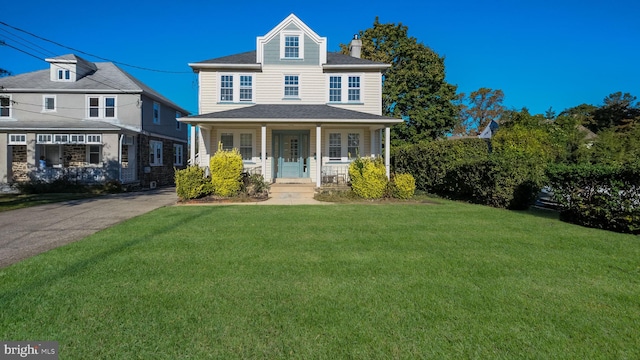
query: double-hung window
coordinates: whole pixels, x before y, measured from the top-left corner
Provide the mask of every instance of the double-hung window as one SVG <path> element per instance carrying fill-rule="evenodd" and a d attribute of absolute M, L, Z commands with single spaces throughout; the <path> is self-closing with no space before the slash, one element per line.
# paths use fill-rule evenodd
<path fill-rule="evenodd" d="M 251 160 L 252 158 L 253 151 L 252 140 L 252 134 L 250 133 L 241 133 L 240 136 L 240 145 L 239 150 L 243 160 Z"/>
<path fill-rule="evenodd" d="M 70 81 L 71 79 L 70 74 L 70 70 L 60 69 L 58 69 L 58 80 L 66 81 Z"/>
<path fill-rule="evenodd" d="M 12 105 L 11 97 L 7 96 L 0 96 L 0 117 L 8 118 L 11 117 L 11 103 Z"/>
<path fill-rule="evenodd" d="M 234 98 L 233 95 L 233 75 L 222 75 L 220 81 L 220 102 L 232 102 Z"/>
<path fill-rule="evenodd" d="M 235 148 L 239 151 L 243 161 L 252 161 L 254 154 L 254 133 L 250 131 L 239 129 L 225 129 L 220 132 L 219 140 L 222 145 L 222 149 L 226 151 L 231 150 Z"/>
<path fill-rule="evenodd" d="M 222 145 L 222 149 L 226 151 L 229 151 L 233 149 L 233 133 L 222 133 L 221 136 L 220 141 Z"/>
<path fill-rule="evenodd" d="M 100 164 L 101 156 L 101 146 L 99 145 L 88 145 L 87 148 L 87 162 L 90 164 L 96 165 Z"/>
<path fill-rule="evenodd" d="M 149 158 L 149 165 L 152 166 L 162 166 L 163 162 L 163 143 L 160 141 L 150 140 L 149 143 L 150 147 Z"/>
<path fill-rule="evenodd" d="M 183 165 L 183 145 L 181 144 L 173 144 L 174 154 L 174 165 L 179 166 Z"/>
<path fill-rule="evenodd" d="M 298 98 L 299 96 L 299 76 L 297 75 L 285 75 L 284 80 L 284 97 L 287 98 Z"/>
<path fill-rule="evenodd" d="M 329 87 L 328 98 L 329 102 L 340 103 L 361 103 L 361 95 L 362 83 L 360 75 L 345 75 L 335 74 L 329 76 L 328 83 Z M 345 91 L 341 90 L 345 89 Z"/>
<path fill-rule="evenodd" d="M 100 96 L 88 96 L 88 118 L 116 118 L 116 97 Z"/>
<path fill-rule="evenodd" d="M 342 78 L 339 76 L 330 76 L 329 87 L 329 101 L 332 102 L 341 102 L 342 95 L 341 94 L 341 82 Z"/>
<path fill-rule="evenodd" d="M 284 56 L 286 58 L 299 58 L 299 48 L 300 40 L 299 42 L 300 37 L 296 35 L 285 35 Z"/>
<path fill-rule="evenodd" d="M 336 130 L 338 129 L 329 131 L 328 136 L 328 154 L 329 160 L 336 161 L 348 161 L 362 154 L 362 132 L 357 130 Z"/>
<path fill-rule="evenodd" d="M 46 112 L 51 112 L 56 111 L 56 107 L 55 103 L 57 98 L 53 95 L 44 95 L 43 98 L 43 111 Z"/>
<path fill-rule="evenodd" d="M 239 98 L 241 102 L 244 101 L 253 101 L 253 96 L 252 98 L 253 93 L 252 80 L 253 80 L 251 75 L 241 75 L 240 78 L 240 91 Z"/>

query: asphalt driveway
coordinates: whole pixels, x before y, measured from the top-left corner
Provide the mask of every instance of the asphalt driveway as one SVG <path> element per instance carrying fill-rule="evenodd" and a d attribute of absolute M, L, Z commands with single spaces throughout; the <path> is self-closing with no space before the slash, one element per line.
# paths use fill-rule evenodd
<path fill-rule="evenodd" d="M 94 198 L 57 203 L 3 212 L 0 212 L 0 269 L 24 259 L 63 245 L 79 240 L 98 231 L 121 222 L 127 219 L 140 215 L 161 207 L 175 204 L 177 200 L 175 188 L 171 187 L 151 191 L 117 194 Z"/>

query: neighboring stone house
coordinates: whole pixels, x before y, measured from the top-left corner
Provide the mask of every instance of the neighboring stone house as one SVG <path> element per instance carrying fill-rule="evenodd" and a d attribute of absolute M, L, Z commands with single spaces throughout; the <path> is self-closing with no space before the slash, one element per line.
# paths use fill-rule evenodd
<path fill-rule="evenodd" d="M 192 142 L 192 161 L 202 167 L 207 167 L 211 156 L 217 151 L 219 143 L 225 149 L 238 148 L 242 156 L 246 172 L 262 173 L 267 181 L 310 182 L 320 187 L 322 183 L 347 181 L 347 166 L 357 156 L 383 156 L 389 172 L 390 126 L 403 120 L 382 116 L 382 72 L 391 65 L 360 59 L 361 42 L 357 37 L 351 42 L 351 56 L 327 51 L 327 39 L 318 35 L 292 13 L 266 35 L 257 37 L 256 50 L 189 64 L 199 76 L 199 115 L 181 118 L 182 122 L 192 125 L 192 138 L 199 140 Z"/>
<path fill-rule="evenodd" d="M 74 55 L 66 55 L 45 60 L 50 64 L 50 69 L 0 78 L 0 186 L 19 182 L 36 180 L 47 181 L 63 178 L 76 183 L 101 183 L 114 180 L 127 184 L 149 187 L 173 184 L 174 167 L 180 168 L 186 166 L 188 127 L 175 119 L 189 114 L 188 112 L 110 62 L 93 63 Z"/>

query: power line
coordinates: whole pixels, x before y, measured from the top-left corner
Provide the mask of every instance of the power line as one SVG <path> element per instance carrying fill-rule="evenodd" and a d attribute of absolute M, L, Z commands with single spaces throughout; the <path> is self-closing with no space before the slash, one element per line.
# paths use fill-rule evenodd
<path fill-rule="evenodd" d="M 113 63 L 118 64 L 125 66 L 142 70 L 157 72 L 165 73 L 182 74 L 189 74 L 193 72 L 189 71 L 174 71 L 154 69 L 129 64 L 112 60 L 89 53 L 83 51 L 72 47 L 67 46 L 57 42 L 40 36 L 20 28 L 15 27 L 4 22 L 0 21 L 0 24 L 4 25 L 11 28 L 42 40 L 53 44 L 73 51 L 79 53 Z"/>

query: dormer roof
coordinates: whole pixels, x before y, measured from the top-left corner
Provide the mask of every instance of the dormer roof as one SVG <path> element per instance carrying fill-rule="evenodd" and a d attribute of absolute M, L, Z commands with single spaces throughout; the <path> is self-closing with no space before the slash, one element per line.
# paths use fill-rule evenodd
<path fill-rule="evenodd" d="M 266 44 L 282 34 L 282 32 L 294 28 L 301 32 L 314 42 L 319 45 L 320 51 L 320 64 L 326 64 L 327 44 L 327 38 L 320 36 L 311 29 L 294 14 L 291 14 L 281 22 L 264 36 L 257 37 L 256 54 L 256 62 L 264 65 L 264 48 Z"/>

